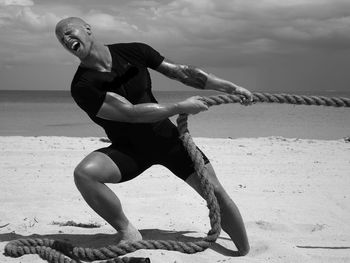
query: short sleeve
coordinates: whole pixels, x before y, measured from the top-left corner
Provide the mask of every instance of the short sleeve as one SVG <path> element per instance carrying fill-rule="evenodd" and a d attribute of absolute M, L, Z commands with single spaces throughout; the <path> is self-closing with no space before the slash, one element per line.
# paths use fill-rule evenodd
<path fill-rule="evenodd" d="M 146 44 L 142 43 L 138 43 L 139 48 L 140 48 L 142 53 L 144 57 L 145 63 L 146 61 L 146 66 L 152 69 L 156 69 L 162 62 L 164 59 L 164 57 L 157 51 L 150 46 Z"/>
<path fill-rule="evenodd" d="M 72 83 L 71 89 L 71 93 L 73 98 L 79 106 L 81 108 L 90 116 L 94 116 L 94 118 L 100 109 L 105 99 L 106 93 L 106 91 L 102 91 L 93 86 L 86 81 L 80 80 L 75 83 Z"/>

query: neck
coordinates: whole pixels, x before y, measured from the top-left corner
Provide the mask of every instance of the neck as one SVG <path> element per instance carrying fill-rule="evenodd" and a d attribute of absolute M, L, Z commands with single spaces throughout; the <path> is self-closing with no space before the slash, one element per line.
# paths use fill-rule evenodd
<path fill-rule="evenodd" d="M 108 47 L 101 43 L 94 42 L 92 45 L 88 56 L 87 56 L 83 59 L 81 59 L 81 66 L 104 72 L 105 71 L 111 71 L 112 65 L 112 60 L 110 52 Z"/>

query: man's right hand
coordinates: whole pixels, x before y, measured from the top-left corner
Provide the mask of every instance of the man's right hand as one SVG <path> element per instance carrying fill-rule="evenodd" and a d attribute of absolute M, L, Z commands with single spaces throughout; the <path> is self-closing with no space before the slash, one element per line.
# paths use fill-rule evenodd
<path fill-rule="evenodd" d="M 193 96 L 181 102 L 177 103 L 178 106 L 181 113 L 192 114 L 196 114 L 200 112 L 208 110 L 208 105 L 203 101 L 201 96 Z"/>

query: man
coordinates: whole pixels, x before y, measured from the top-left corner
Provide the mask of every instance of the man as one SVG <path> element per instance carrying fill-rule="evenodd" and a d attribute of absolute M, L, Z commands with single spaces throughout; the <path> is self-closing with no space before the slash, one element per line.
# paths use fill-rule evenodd
<path fill-rule="evenodd" d="M 208 106 L 199 97 L 195 96 L 174 104 L 158 104 L 152 93 L 150 76 L 147 67 L 155 70 L 170 78 L 178 80 L 189 86 L 200 89 L 209 89 L 241 95 L 243 104 L 250 104 L 252 100 L 252 95 L 249 91 L 230 82 L 206 73 L 198 68 L 174 63 L 160 55 L 156 50 L 143 43 L 128 43 L 105 45 L 95 39 L 89 24 L 79 18 L 71 17 L 61 20 L 56 26 L 56 35 L 60 43 L 72 54 L 79 58 L 81 62 L 74 77 L 71 87 L 71 93 L 75 101 L 89 116 L 94 122 L 103 127 L 112 143 L 109 147 L 99 149 L 89 154 L 79 163 L 74 172 L 75 183 L 87 203 L 118 232 L 119 240 L 137 241 L 142 239 L 140 232 L 131 224 L 123 212 L 119 198 L 104 184 L 109 183 L 118 183 L 130 180 L 140 174 L 154 164 L 160 164 L 165 166 L 201 194 L 200 186 L 191 161 L 178 136 L 177 129 L 167 117 L 182 113 L 194 114 L 207 110 Z M 209 180 L 213 185 L 221 210 L 222 220 L 222 229 L 229 234 L 242 256 L 249 252 L 249 245 L 243 221 L 238 209 L 219 182 L 209 161 L 203 154 L 206 166 L 210 174 Z"/>

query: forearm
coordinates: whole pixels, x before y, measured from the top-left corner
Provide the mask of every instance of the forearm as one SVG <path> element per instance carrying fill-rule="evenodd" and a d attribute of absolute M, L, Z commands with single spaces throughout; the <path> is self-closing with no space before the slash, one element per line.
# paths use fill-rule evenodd
<path fill-rule="evenodd" d="M 133 110 L 131 111 L 134 116 L 133 121 L 136 122 L 153 122 L 157 121 L 179 114 L 196 114 L 203 111 L 208 110 L 208 105 L 204 102 L 200 96 L 193 96 L 177 103 L 171 104 L 159 104 L 149 103 L 143 104 L 133 105 Z"/>
<path fill-rule="evenodd" d="M 206 72 L 198 68 L 191 66 L 183 66 L 183 71 L 185 76 L 182 81 L 183 83 L 195 88 L 207 90 L 215 90 L 228 93 L 235 93 L 237 89 L 240 87 L 231 82 L 220 78 L 212 74 Z"/>
<path fill-rule="evenodd" d="M 210 74 L 196 67 L 192 66 L 177 64 L 173 63 L 169 61 L 164 61 L 157 70 L 161 73 L 168 77 L 179 81 L 188 86 L 199 89 L 216 90 L 230 93 L 234 93 L 240 87 L 229 81 L 219 78 L 212 74 Z"/>
<path fill-rule="evenodd" d="M 113 121 L 134 123 L 139 122 L 155 122 L 169 117 L 181 113 L 177 103 L 171 104 L 143 103 L 134 105 L 128 101 L 128 100 L 121 96 L 112 92 L 107 92 L 104 102 L 101 107 L 96 116 L 100 118 Z"/>
<path fill-rule="evenodd" d="M 146 103 L 142 104 L 133 105 L 131 110 L 129 114 L 129 121 L 132 122 L 139 123 L 143 123 L 156 122 L 167 118 L 178 114 L 182 113 L 180 108 L 178 104 L 177 103 L 169 104 Z"/>
<path fill-rule="evenodd" d="M 208 74 L 206 83 L 204 87 L 204 89 L 209 90 L 215 90 L 228 93 L 236 93 L 236 92 L 239 87 L 239 86 L 229 81 L 219 78 L 212 74 Z"/>

